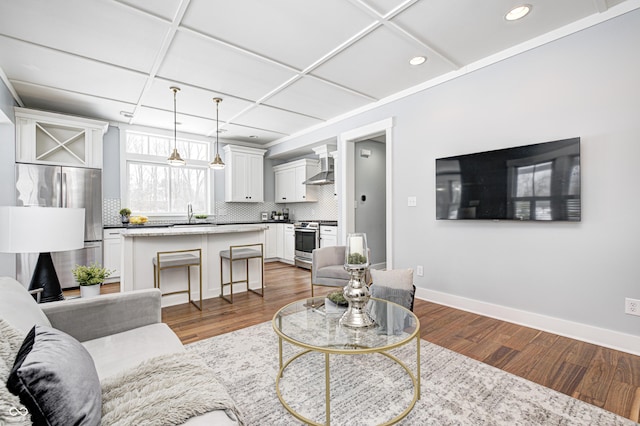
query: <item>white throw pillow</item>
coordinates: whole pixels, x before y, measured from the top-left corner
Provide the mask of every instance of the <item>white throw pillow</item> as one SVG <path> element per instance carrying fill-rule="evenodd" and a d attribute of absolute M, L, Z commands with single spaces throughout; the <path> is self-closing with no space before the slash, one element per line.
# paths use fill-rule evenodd
<path fill-rule="evenodd" d="M 384 271 L 382 270 L 370 269 L 373 285 L 378 285 L 390 288 L 406 290 L 413 290 L 413 269 L 399 269 Z"/>

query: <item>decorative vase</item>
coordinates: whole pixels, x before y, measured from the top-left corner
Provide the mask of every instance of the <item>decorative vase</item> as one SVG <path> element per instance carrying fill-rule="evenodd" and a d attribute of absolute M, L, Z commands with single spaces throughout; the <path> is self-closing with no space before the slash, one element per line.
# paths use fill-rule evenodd
<path fill-rule="evenodd" d="M 350 280 L 343 290 L 343 296 L 348 302 L 348 309 L 343 315 L 340 320 L 340 325 L 352 328 L 361 328 L 374 326 L 375 322 L 366 310 L 367 304 L 370 298 L 370 293 L 365 281 L 366 272 L 369 266 L 368 251 L 366 239 L 366 235 L 362 233 L 348 234 L 345 255 L 345 261 L 344 268 L 350 273 Z"/>
<path fill-rule="evenodd" d="M 96 297 L 100 295 L 100 290 L 101 284 L 96 284 L 92 285 L 81 285 L 80 288 L 80 293 L 82 298 L 85 298 Z"/>
<path fill-rule="evenodd" d="M 130 220 L 129 221 L 130 217 L 129 215 L 121 215 L 121 222 L 124 224 L 128 224 Z"/>

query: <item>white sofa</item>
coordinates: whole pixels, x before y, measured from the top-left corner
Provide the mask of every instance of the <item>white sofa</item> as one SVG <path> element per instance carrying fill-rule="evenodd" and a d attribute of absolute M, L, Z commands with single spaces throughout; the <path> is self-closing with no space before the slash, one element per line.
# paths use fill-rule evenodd
<path fill-rule="evenodd" d="M 93 360 L 100 380 L 122 372 L 150 358 L 167 354 L 186 351 L 176 334 L 166 324 L 161 322 L 161 294 L 159 289 L 143 290 L 106 295 L 85 299 L 80 298 L 41 304 L 37 304 L 22 284 L 9 277 L 0 277 L 0 317 L 22 333 L 26 335 L 35 324 L 53 327 L 74 337 L 87 349 Z M 222 410 L 214 410 L 203 415 L 189 419 L 185 425 L 238 425 Z"/>

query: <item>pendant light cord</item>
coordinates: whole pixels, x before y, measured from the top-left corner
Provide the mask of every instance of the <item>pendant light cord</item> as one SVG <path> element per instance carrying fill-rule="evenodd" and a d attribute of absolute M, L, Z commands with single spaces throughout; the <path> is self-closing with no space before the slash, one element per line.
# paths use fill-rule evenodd
<path fill-rule="evenodd" d="M 219 155 L 219 105 L 220 101 L 218 98 L 216 101 L 216 154 Z"/>
<path fill-rule="evenodd" d="M 174 149 L 177 149 L 177 129 L 176 131 L 177 126 L 177 122 L 176 105 L 176 96 L 177 92 L 176 88 L 173 88 L 174 96 Z"/>

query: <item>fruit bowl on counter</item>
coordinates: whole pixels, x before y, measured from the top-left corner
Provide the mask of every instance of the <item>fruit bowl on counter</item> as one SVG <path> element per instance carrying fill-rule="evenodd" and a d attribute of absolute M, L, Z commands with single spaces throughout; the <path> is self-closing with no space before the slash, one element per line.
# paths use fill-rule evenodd
<path fill-rule="evenodd" d="M 132 225 L 144 225 L 148 220 L 149 219 L 145 216 L 131 216 L 129 220 L 129 223 Z"/>

